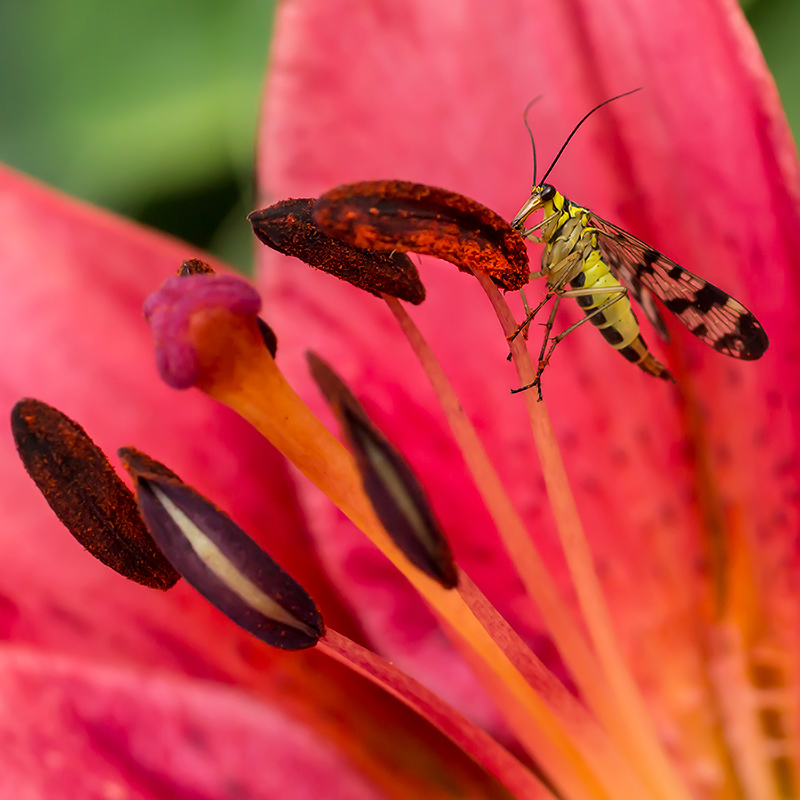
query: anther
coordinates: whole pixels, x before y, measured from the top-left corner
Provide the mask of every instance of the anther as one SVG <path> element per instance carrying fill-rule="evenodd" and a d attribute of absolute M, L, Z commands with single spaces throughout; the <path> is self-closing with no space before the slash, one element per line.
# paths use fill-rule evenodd
<path fill-rule="evenodd" d="M 81 426 L 56 409 L 38 400 L 29 398 L 18 401 L 11 413 L 12 431 L 18 452 L 26 469 L 57 516 L 75 538 L 97 559 L 125 577 L 149 587 L 165 590 L 174 585 L 180 577 L 156 546 L 140 516 L 133 495 L 114 470 L 105 455 L 92 441 Z"/>
<path fill-rule="evenodd" d="M 406 255 L 400 252 L 372 252 L 333 238 L 318 227 L 313 217 L 314 199 L 287 199 L 262 210 L 252 212 L 249 216 L 254 232 L 261 242 L 282 253 L 296 257 L 313 267 L 329 273 L 375 295 L 386 294 L 414 304 L 422 303 L 426 295 L 416 267 Z"/>
<path fill-rule="evenodd" d="M 281 649 L 296 650 L 314 646 L 325 630 L 321 615 L 310 596 L 228 516 L 192 488 L 180 481 L 167 468 L 133 448 L 122 448 L 118 454 L 134 480 L 140 511 L 154 539 L 177 571 L 204 597 L 241 627 L 268 644 Z"/>
<path fill-rule="evenodd" d="M 521 235 L 496 213 L 466 196 L 440 188 L 400 181 L 370 181 L 338 187 L 324 194 L 314 203 L 314 218 L 318 226 L 328 234 L 357 247 L 388 251 L 411 251 L 436 257 L 454 264 L 463 272 L 479 271 L 488 274 L 495 283 L 506 291 L 519 289 L 527 283 L 530 272 L 526 245 Z"/>
<path fill-rule="evenodd" d="M 368 418 L 363 408 L 346 386 L 327 364 L 314 354 L 309 353 L 307 357 L 313 378 L 340 421 L 352 450 L 362 479 L 364 490 L 381 522 L 393 541 L 413 564 L 446 588 L 454 588 L 458 583 L 458 573 L 448 544 L 420 484 L 407 463 Z"/>

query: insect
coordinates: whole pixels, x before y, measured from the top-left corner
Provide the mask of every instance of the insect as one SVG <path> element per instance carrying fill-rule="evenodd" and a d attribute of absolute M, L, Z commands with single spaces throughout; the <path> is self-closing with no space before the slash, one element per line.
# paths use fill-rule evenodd
<path fill-rule="evenodd" d="M 762 356 L 769 344 L 765 331 L 752 313 L 727 293 L 687 270 L 634 236 L 563 196 L 546 180 L 569 142 L 583 123 L 602 106 L 633 93 L 627 92 L 600 103 L 583 117 L 566 140 L 540 182 L 536 182 L 536 156 L 532 133 L 527 121 L 527 108 L 525 124 L 531 136 L 534 155 L 534 176 L 532 194 L 510 224 L 531 241 L 544 243 L 540 272 L 531 273 L 531 278 L 546 277 L 547 291 L 541 303 L 528 312 L 526 319 L 509 340 L 526 331 L 537 313 L 555 296 L 555 301 L 547 322 L 535 380 L 515 393 L 538 385 L 541 400 L 541 377 L 557 344 L 568 334 L 588 320 L 595 325 L 609 344 L 647 373 L 674 382 L 672 375 L 650 352 L 639 330 L 639 325 L 628 298 L 630 292 L 663 340 L 668 341 L 667 327 L 653 298 L 657 297 L 695 336 L 721 353 L 738 359 L 755 360 Z M 551 339 L 556 312 L 563 297 L 574 297 L 586 316 Z M 528 219 L 537 210 L 544 210 L 543 220 L 530 227 L 524 227 Z"/>

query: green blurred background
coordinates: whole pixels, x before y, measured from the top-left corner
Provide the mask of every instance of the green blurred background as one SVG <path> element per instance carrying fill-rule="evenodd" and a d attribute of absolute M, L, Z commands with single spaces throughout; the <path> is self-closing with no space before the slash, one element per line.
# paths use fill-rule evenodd
<path fill-rule="evenodd" d="M 251 267 L 252 239 L 243 219 L 253 206 L 253 156 L 260 92 L 274 12 L 275 0 L 175 0 L 171 4 L 147 0 L 122 5 L 101 0 L 74 0 L 67 6 L 54 0 L 25 3 L 0 2 L 0 102 L 4 115 L 0 131 L 0 160 L 71 194 L 129 216 L 200 245 L 245 271 Z M 778 84 L 795 137 L 800 129 L 800 83 L 797 34 L 800 30 L 800 0 L 751 0 L 743 4 Z"/>

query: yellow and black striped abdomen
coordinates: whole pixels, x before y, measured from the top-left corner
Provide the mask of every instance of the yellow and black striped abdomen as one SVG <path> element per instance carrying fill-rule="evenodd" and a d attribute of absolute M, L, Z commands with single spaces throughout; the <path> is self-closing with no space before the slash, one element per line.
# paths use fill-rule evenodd
<path fill-rule="evenodd" d="M 607 303 L 614 297 L 619 298 L 589 319 L 599 330 L 608 343 L 617 350 L 628 360 L 649 374 L 669 380 L 673 379 L 667 368 L 653 357 L 640 333 L 639 324 L 627 296 L 608 291 L 618 286 L 622 294 L 623 287 L 611 272 L 596 244 L 596 231 L 586 228 L 583 234 L 585 256 L 583 270 L 569 283 L 572 289 L 597 287 L 606 291 L 575 297 L 577 302 L 587 316 L 597 307 Z"/>

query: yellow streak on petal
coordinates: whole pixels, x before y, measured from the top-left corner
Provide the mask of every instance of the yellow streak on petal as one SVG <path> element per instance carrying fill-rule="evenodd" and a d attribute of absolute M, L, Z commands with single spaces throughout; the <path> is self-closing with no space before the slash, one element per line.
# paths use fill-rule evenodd
<path fill-rule="evenodd" d="M 794 650 L 770 635 L 772 629 L 781 627 L 777 620 L 767 621 L 761 603 L 747 537 L 741 528 L 743 516 L 734 509 L 726 516 L 727 548 L 725 567 L 725 616 L 712 627 L 710 665 L 723 719 L 725 737 L 734 756 L 736 771 L 747 797 L 756 800 L 796 800 L 800 795 L 797 764 L 798 736 L 796 716 L 798 697 L 789 677 L 797 672 L 789 654 Z"/>
<path fill-rule="evenodd" d="M 565 797 L 574 800 L 615 799 L 615 786 L 602 785 L 583 757 L 579 742 L 573 741 L 545 702 L 528 684 L 473 615 L 457 592 L 449 591 L 411 565 L 385 532 L 365 495 L 353 457 L 325 427 L 289 386 L 264 346 L 254 319 L 242 318 L 220 311 L 197 313 L 192 319 L 191 334 L 200 357 L 199 389 L 232 408 L 256 428 L 309 479 L 334 502 L 351 521 L 369 537 L 484 663 L 498 681 L 489 686 L 500 706 L 521 708 L 525 713 L 508 714 L 517 737 L 547 771 Z"/>

